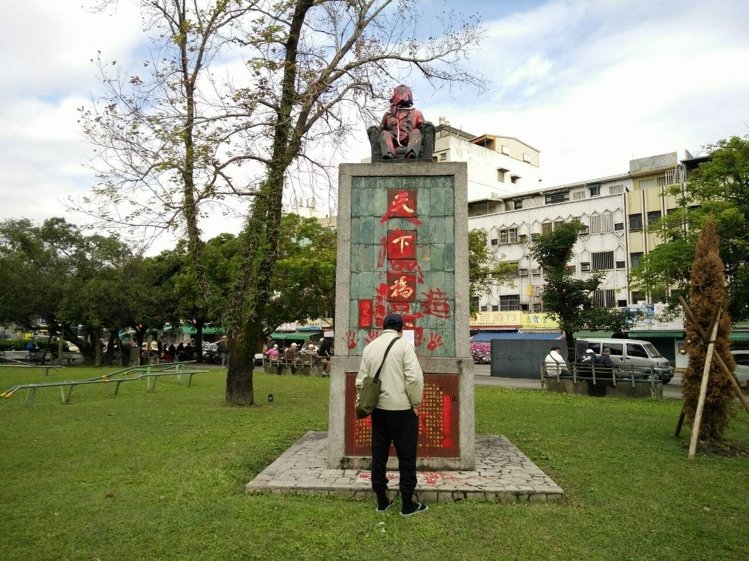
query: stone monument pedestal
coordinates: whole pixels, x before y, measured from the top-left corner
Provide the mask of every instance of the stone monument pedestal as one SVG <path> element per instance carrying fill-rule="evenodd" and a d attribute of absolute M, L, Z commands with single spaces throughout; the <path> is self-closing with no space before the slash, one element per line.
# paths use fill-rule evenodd
<path fill-rule="evenodd" d="M 396 160 L 383 163 L 341 165 L 339 173 L 339 192 L 335 342 L 335 355 L 331 362 L 328 468 L 367 468 L 370 461 L 371 419 L 358 420 L 354 413 L 355 391 L 354 383 L 364 346 L 381 333 L 383 317 L 390 312 L 400 313 L 406 322 L 403 334 L 414 344 L 425 378 L 424 396 L 420 410 L 418 467 L 425 469 L 472 470 L 475 466 L 475 440 L 473 362 L 470 352 L 467 205 L 467 164 Z M 393 455 L 389 467 L 395 468 L 398 462 Z"/>

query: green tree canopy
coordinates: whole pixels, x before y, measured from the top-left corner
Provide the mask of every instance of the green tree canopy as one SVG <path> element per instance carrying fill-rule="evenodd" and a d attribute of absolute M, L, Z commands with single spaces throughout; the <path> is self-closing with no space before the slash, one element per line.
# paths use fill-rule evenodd
<path fill-rule="evenodd" d="M 728 309 L 734 320 L 749 318 L 749 138 L 733 136 L 706 147 L 710 155 L 687 177 L 686 188 L 683 193 L 680 185 L 673 186 L 668 194 L 679 199 L 680 207 L 673 210 L 651 227 L 658 232 L 661 243 L 643 257 L 640 264 L 630 272 L 630 288 L 649 293 L 653 299 L 674 304 L 679 294 L 686 296 L 691 276 L 696 244 L 706 220 L 711 217 L 720 240 L 719 253 L 724 264 L 729 298 Z"/>
<path fill-rule="evenodd" d="M 482 229 L 469 230 L 469 284 L 471 313 L 477 313 L 479 299 L 483 296 L 491 293 L 492 288 L 501 284 L 509 284 L 513 282 L 517 274 L 517 266 L 501 260 L 501 256 L 490 253 L 486 231 Z"/>
<path fill-rule="evenodd" d="M 614 309 L 602 307 L 595 304 L 592 298 L 593 292 L 599 288 L 602 278 L 601 273 L 594 273 L 587 279 L 575 279 L 568 266 L 574 254 L 574 246 L 579 236 L 586 228 L 576 219 L 557 226 L 550 232 L 537 236 L 531 248 L 531 255 L 544 269 L 543 305 L 548 314 L 558 321 L 570 351 L 574 350 L 574 333 L 581 329 L 609 329 L 613 331 L 622 331 L 626 325 L 626 312 Z"/>

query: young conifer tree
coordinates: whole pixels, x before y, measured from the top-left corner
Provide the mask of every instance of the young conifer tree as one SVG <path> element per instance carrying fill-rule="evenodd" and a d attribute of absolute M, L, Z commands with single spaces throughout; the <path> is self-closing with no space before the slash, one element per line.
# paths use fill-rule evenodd
<path fill-rule="evenodd" d="M 719 242 L 712 219 L 708 219 L 697 243 L 692 268 L 689 291 L 690 301 L 689 305 L 702 331 L 710 336 L 711 323 L 719 306 L 722 310 L 714 348 L 714 355 L 719 355 L 732 372 L 736 367 L 730 351 L 729 337 L 731 332 L 731 319 L 727 310 L 728 300 L 723 263 L 719 255 Z M 713 357 L 710 368 L 709 380 L 700 431 L 700 440 L 714 443 L 720 442 L 732 411 L 733 389 L 730 380 Z M 695 414 L 709 341 L 702 340 L 696 325 L 687 318 L 685 322 L 687 338 L 689 342 L 689 363 L 683 379 L 684 408 L 688 418 L 693 421 Z"/>

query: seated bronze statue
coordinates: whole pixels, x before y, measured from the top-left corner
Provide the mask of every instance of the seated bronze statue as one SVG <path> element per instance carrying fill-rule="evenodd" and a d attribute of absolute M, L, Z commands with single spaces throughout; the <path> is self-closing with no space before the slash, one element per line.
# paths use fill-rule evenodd
<path fill-rule="evenodd" d="M 432 156 L 434 145 L 434 127 L 431 122 L 425 121 L 422 113 L 413 107 L 413 97 L 410 88 L 404 85 L 400 85 L 395 88 L 390 101 L 390 108 L 384 115 L 380 126 L 372 126 L 367 129 L 371 147 L 371 161 L 386 161 L 400 159 L 432 161 Z"/>

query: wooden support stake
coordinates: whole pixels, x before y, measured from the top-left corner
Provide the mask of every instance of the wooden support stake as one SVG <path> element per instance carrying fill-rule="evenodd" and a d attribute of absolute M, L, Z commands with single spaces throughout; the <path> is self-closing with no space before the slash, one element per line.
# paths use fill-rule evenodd
<path fill-rule="evenodd" d="M 719 366 L 731 381 L 735 394 L 743 405 L 748 414 L 749 412 L 749 402 L 743 393 L 734 374 L 728 368 L 719 353 L 716 357 Z M 679 301 L 688 317 L 698 332 L 703 341 L 707 341 L 707 335 L 697 321 L 693 313 L 689 307 L 683 296 L 679 296 Z"/>
<path fill-rule="evenodd" d="M 695 457 L 698 438 L 701 425 L 701 420 L 705 402 L 709 378 L 710 370 L 715 344 L 715 338 L 717 334 L 722 309 L 719 309 L 713 323 L 711 334 L 708 344 L 707 353 L 704 365 L 698 401 L 696 409 L 688 456 L 691 461 Z"/>
<path fill-rule="evenodd" d="M 681 429 L 686 415 L 683 406 L 677 423 L 677 424 L 674 436 L 677 438 L 680 436 Z"/>

